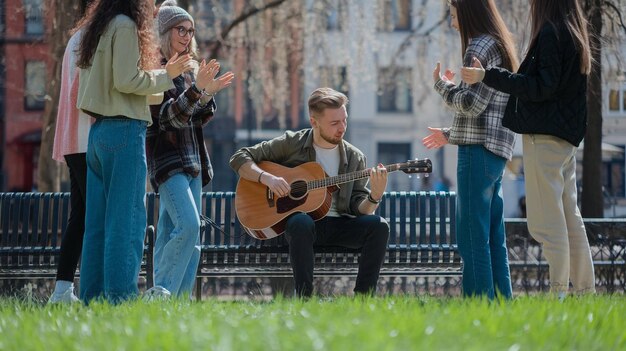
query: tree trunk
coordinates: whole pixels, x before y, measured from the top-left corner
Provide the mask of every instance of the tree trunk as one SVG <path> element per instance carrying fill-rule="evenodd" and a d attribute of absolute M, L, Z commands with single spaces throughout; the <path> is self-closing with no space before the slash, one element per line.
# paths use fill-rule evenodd
<path fill-rule="evenodd" d="M 49 16 L 52 16 L 47 37 L 50 56 L 48 73 L 49 77 L 46 88 L 47 95 L 43 118 L 41 142 L 38 160 L 38 191 L 60 191 L 60 168 L 58 163 L 52 159 L 52 153 L 59 97 L 61 70 L 64 51 L 69 37 L 68 31 L 72 28 L 78 15 L 82 14 L 84 7 L 84 0 L 65 0 L 59 1 L 47 0 L 44 5 Z"/>
<path fill-rule="evenodd" d="M 601 38 L 603 21 L 602 14 L 602 0 L 589 0 L 586 13 L 589 13 L 589 31 L 593 57 L 595 61 L 588 79 L 587 102 L 588 122 L 583 151 L 583 175 L 581 205 L 582 216 L 588 218 L 600 218 L 604 216 L 602 184 L 602 152 L 601 148 L 602 138 L 602 56 L 602 49 Z"/>

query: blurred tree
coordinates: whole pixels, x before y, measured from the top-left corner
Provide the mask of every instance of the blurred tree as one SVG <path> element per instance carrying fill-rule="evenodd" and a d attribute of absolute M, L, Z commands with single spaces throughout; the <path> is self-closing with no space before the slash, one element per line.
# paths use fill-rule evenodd
<path fill-rule="evenodd" d="M 588 17 L 590 38 L 594 63 L 588 81 L 587 99 L 588 123 L 583 152 L 583 169 L 581 203 L 581 213 L 584 218 L 604 218 L 604 204 L 602 184 L 602 155 L 601 145 L 602 141 L 603 86 L 602 79 L 602 66 L 603 46 L 619 38 L 617 31 L 626 29 L 622 16 L 623 5 L 621 0 L 585 0 L 583 4 L 585 13 Z M 609 26 L 602 27 L 605 21 Z"/>
<path fill-rule="evenodd" d="M 313 2 L 301 0 L 178 0 L 179 5 L 189 9 L 197 18 L 198 38 L 205 38 L 200 43 L 206 51 L 208 57 L 218 58 L 227 56 L 232 59 L 233 66 L 244 61 L 244 70 L 237 74 L 245 81 L 246 94 L 254 111 L 254 122 L 257 129 L 263 128 L 264 119 L 269 115 L 275 115 L 275 127 L 283 129 L 288 125 L 287 116 L 293 116 L 297 106 L 288 111 L 289 95 L 298 94 L 298 89 L 289 89 L 289 84 L 300 84 L 298 80 L 302 67 L 292 64 L 300 61 L 304 47 L 302 35 L 311 35 L 302 32 L 314 32 L 320 28 L 341 27 L 351 0 L 318 0 Z M 586 137 L 583 164 L 582 212 L 584 217 L 602 217 L 603 207 L 601 174 L 602 106 L 602 41 L 616 40 L 615 30 L 626 29 L 622 18 L 623 0 L 581 0 L 589 17 L 595 63 L 589 82 L 588 97 L 588 129 Z M 59 166 L 51 157 L 59 90 L 59 81 L 62 56 L 68 37 L 68 31 L 84 10 L 86 0 L 46 0 L 46 7 L 52 16 L 52 25 L 47 32 L 52 64 L 50 68 L 51 77 L 48 81 L 46 104 L 39 161 L 39 191 L 59 190 Z M 396 53 L 396 58 L 416 41 L 424 41 L 433 30 L 446 22 L 443 18 L 433 26 L 424 26 L 423 8 L 428 5 L 425 0 L 419 8 L 412 10 L 419 17 Z M 511 26 L 510 30 L 518 35 L 518 48 L 524 49 L 524 41 L 519 39 L 524 28 L 527 24 L 523 19 L 524 6 L 520 6 L 517 0 L 502 0 L 499 6 Z M 338 86 L 344 83 L 340 74 L 334 74 L 329 85 Z M 323 44 L 313 40 L 318 50 L 324 50 Z M 313 21 L 305 21 L 305 16 L 312 16 Z M 234 110 L 246 108 L 241 106 L 233 106 Z M 303 28 L 304 22 L 314 27 Z M 329 52 L 327 56 L 332 59 L 334 52 Z"/>
<path fill-rule="evenodd" d="M 38 191 L 60 191 L 60 168 L 58 163 L 52 159 L 52 151 L 56 122 L 57 107 L 60 88 L 60 78 L 63 54 L 69 37 L 69 31 L 83 14 L 90 0 L 46 0 L 44 6 L 51 25 L 47 28 L 46 39 L 49 44 L 51 63 L 49 68 L 50 78 L 47 82 L 46 90 L 47 94 L 42 127 L 42 138 L 38 163 Z M 247 1 L 241 2 L 246 4 L 236 16 L 223 24 L 221 28 L 220 35 L 210 40 L 210 57 L 218 57 L 224 42 L 234 29 L 250 18 L 269 9 L 276 8 L 287 0 L 270 0 L 251 3 Z M 186 8 L 194 6 L 199 0 L 178 0 L 179 6 Z"/>

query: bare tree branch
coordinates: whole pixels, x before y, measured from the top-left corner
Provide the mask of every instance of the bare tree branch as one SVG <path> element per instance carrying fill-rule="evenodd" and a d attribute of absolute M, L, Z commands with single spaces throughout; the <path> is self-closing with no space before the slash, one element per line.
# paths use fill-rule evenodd
<path fill-rule="evenodd" d="M 220 50 L 224 44 L 225 40 L 231 31 L 240 24 L 245 21 L 249 18 L 259 13 L 269 9 L 277 7 L 284 3 L 287 0 L 274 0 L 267 3 L 261 7 L 254 7 L 244 11 L 231 22 L 221 30 L 219 37 L 215 41 L 211 43 L 210 48 L 210 58 L 217 58 Z"/>
<path fill-rule="evenodd" d="M 439 28 L 442 24 L 446 22 L 447 18 L 447 14 L 445 14 L 440 20 L 424 32 L 420 33 L 418 32 L 421 27 L 421 25 L 411 30 L 409 34 L 405 38 L 399 46 L 398 49 L 392 59 L 392 64 L 394 59 L 400 56 L 411 44 L 412 40 L 419 37 L 426 37 L 430 35 L 433 31 Z"/>
<path fill-rule="evenodd" d="M 620 10 L 615 4 L 610 1 L 605 1 L 605 5 L 613 10 L 619 19 L 620 26 L 626 33 L 626 25 L 623 19 L 622 14 Z"/>

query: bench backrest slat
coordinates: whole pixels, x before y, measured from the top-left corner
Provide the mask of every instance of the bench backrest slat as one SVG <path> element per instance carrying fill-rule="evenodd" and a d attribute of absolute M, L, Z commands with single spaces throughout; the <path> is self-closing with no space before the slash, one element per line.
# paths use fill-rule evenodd
<path fill-rule="evenodd" d="M 407 217 L 409 217 L 409 221 L 410 225 L 409 224 L 410 233 L 409 242 L 406 244 L 415 244 L 417 239 L 417 218 L 416 214 L 418 213 L 417 209 L 418 209 L 416 193 L 412 191 L 409 196 L 410 204 L 409 212 L 407 213 Z"/>
<path fill-rule="evenodd" d="M 392 214 L 395 214 L 397 210 L 397 198 L 396 194 L 390 194 L 389 211 L 387 214 L 390 227 L 390 233 L 389 244 L 396 244 L 396 236 L 398 225 L 398 218 Z"/>
<path fill-rule="evenodd" d="M 399 195 L 400 202 L 399 207 L 400 230 L 398 244 L 406 244 L 407 234 L 407 220 L 409 216 L 407 216 L 407 203 L 408 197 L 406 192 L 401 192 Z"/>
<path fill-rule="evenodd" d="M 20 247 L 25 246 L 26 239 L 29 233 L 30 229 L 30 194 L 24 194 L 18 198 L 20 205 L 20 223 L 21 225 L 19 235 L 15 237 L 13 241 L 13 245 Z"/>
<path fill-rule="evenodd" d="M 41 199 L 43 194 L 39 193 L 36 193 L 31 197 L 32 201 L 32 206 L 31 204 L 32 211 L 31 215 L 33 220 L 31 222 L 32 227 L 31 228 L 31 234 L 30 239 L 26 244 L 29 246 L 38 246 L 38 239 L 45 234 L 41 233 L 40 230 L 45 231 L 46 227 L 40 228 L 40 222 L 39 220 L 44 212 L 40 213 L 40 206 L 42 202 Z"/>
<path fill-rule="evenodd" d="M 429 228 L 430 226 L 429 244 L 433 245 L 437 244 L 437 205 L 436 200 L 437 198 L 434 192 L 427 192 L 426 195 L 428 199 L 429 203 Z"/>
<path fill-rule="evenodd" d="M 427 222 L 426 199 L 425 192 L 421 191 L 418 196 L 419 200 L 419 205 L 418 212 L 420 221 L 419 226 L 420 230 L 420 234 L 418 244 L 422 245 L 426 244 L 427 240 Z"/>
<path fill-rule="evenodd" d="M 452 245 L 456 245 L 457 243 L 456 230 L 456 200 L 457 196 L 456 193 L 450 193 L 449 196 L 449 210 L 450 208 L 447 218 L 449 219 L 450 223 L 449 227 L 450 229 L 450 244 Z"/>

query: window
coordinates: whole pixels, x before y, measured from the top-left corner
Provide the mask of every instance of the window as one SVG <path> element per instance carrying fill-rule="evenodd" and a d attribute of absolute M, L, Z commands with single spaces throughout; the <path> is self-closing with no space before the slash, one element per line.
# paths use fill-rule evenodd
<path fill-rule="evenodd" d="M 380 16 L 378 16 L 378 29 L 382 31 L 407 31 L 411 30 L 411 0 L 379 0 Z"/>
<path fill-rule="evenodd" d="M 622 84 L 621 86 L 615 86 L 609 90 L 607 104 L 608 108 L 608 112 L 614 114 L 626 114 L 626 84 Z"/>
<path fill-rule="evenodd" d="M 411 78 L 412 74 L 410 68 L 391 67 L 379 68 L 378 75 L 378 112 L 399 112 L 408 113 L 412 112 L 412 105 Z"/>
<path fill-rule="evenodd" d="M 5 10 L 5 2 L 4 0 L 0 0 L 0 33 L 5 33 L 5 14 L 4 16 Z M 1 179 L 1 174 L 0 176 L 0 181 Z"/>
<path fill-rule="evenodd" d="M 27 61 L 25 68 L 25 90 L 24 94 L 25 98 L 25 110 L 43 110 L 45 105 L 45 93 L 46 71 L 46 67 L 44 61 Z"/>
<path fill-rule="evenodd" d="M 24 11 L 25 15 L 25 33 L 33 35 L 40 35 L 44 34 L 43 0 L 23 0 Z"/>
<path fill-rule="evenodd" d="M 346 9 L 347 5 L 344 0 L 331 0 L 328 5 L 323 15 L 325 16 L 326 24 L 326 29 L 330 31 L 339 31 L 343 30 L 344 23 L 347 13 Z"/>
<path fill-rule="evenodd" d="M 620 92 L 619 90 L 611 89 L 609 93 L 609 111 L 613 111 L 617 112 L 620 111 L 620 103 L 619 98 Z"/>
<path fill-rule="evenodd" d="M 413 157 L 410 156 L 411 150 L 411 143 L 378 143 L 378 156 L 377 161 L 386 165 L 401 162 L 405 162 Z M 389 173 L 388 180 L 387 191 L 397 191 L 411 189 L 410 184 L 411 181 L 407 175 L 402 172 Z"/>

